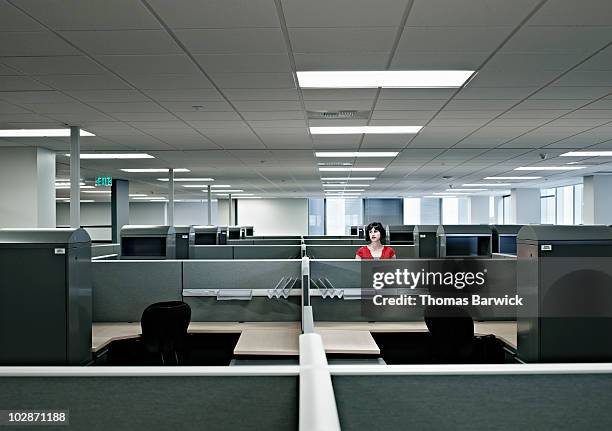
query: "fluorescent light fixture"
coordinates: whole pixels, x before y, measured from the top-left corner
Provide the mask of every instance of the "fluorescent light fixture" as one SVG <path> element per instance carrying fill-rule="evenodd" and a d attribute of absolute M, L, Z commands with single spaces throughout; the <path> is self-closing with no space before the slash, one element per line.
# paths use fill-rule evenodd
<path fill-rule="evenodd" d="M 472 75 L 475 71 L 469 70 L 396 70 L 392 71 L 297 71 L 298 85 L 303 88 L 376 88 L 380 87 L 389 88 L 452 88 L 461 87 Z"/>
<path fill-rule="evenodd" d="M 351 126 L 333 127 L 322 126 L 318 127 L 309 127 L 310 131 L 312 135 L 325 134 L 417 134 L 422 128 L 422 126 Z"/>
<path fill-rule="evenodd" d="M 216 181 L 212 178 L 174 178 L 174 182 L 194 182 L 198 181 L 207 182 L 211 182 Z M 167 182 L 170 180 L 166 177 L 167 178 L 157 178 L 158 181 Z M 174 172 L 177 172 L 176 168 Z"/>
<path fill-rule="evenodd" d="M 241 199 L 262 199 L 262 197 L 256 196 L 242 196 Z"/>
<path fill-rule="evenodd" d="M 376 177 L 322 177 L 321 180 L 324 181 L 367 181 L 372 180 L 372 181 L 376 179 Z"/>
<path fill-rule="evenodd" d="M 378 157 L 396 157 L 399 152 L 315 152 L 315 156 L 320 158 L 333 157 L 352 157 L 356 158 L 373 157 L 371 158 Z"/>
<path fill-rule="evenodd" d="M 162 196 L 156 197 L 158 196 L 147 196 L 145 197 L 135 197 L 132 199 L 137 200 L 167 200 L 167 198 Z"/>
<path fill-rule="evenodd" d="M 216 185 L 211 185 L 212 188 L 230 188 L 233 186 L 229 185 L 222 185 L 214 184 Z"/>
<path fill-rule="evenodd" d="M 447 195 L 467 195 L 470 193 L 466 193 L 442 192 L 434 192 L 433 195 L 439 195 L 443 197 L 450 197 Z"/>
<path fill-rule="evenodd" d="M 319 171 L 326 172 L 379 172 L 384 170 L 386 168 L 358 168 L 352 167 L 348 168 L 334 167 L 321 167 L 320 166 Z"/>
<path fill-rule="evenodd" d="M 145 153 L 105 153 L 107 154 L 99 153 L 86 153 L 80 155 L 80 159 L 150 159 L 155 157 Z M 69 157 L 70 153 L 65 154 L 65 156 Z"/>
<path fill-rule="evenodd" d="M 207 184 L 184 184 L 183 187 L 188 188 L 201 188 L 206 187 L 209 185 Z"/>
<path fill-rule="evenodd" d="M 254 194 L 250 193 L 243 193 L 241 194 L 233 194 L 233 197 L 243 197 L 254 196 Z"/>
<path fill-rule="evenodd" d="M 65 186 L 63 185 L 61 186 L 56 186 L 56 189 L 59 190 L 66 190 L 70 189 L 70 185 Z M 82 185 L 81 184 L 80 189 L 93 189 L 96 187 L 89 185 Z"/>
<path fill-rule="evenodd" d="M 612 151 L 576 151 L 572 152 L 569 152 L 561 154 L 560 157 L 612 157 Z"/>
<path fill-rule="evenodd" d="M 488 180 L 533 180 L 540 179 L 543 177 L 539 176 L 490 176 L 483 179 Z"/>
<path fill-rule="evenodd" d="M 86 199 L 84 200 L 80 200 L 80 203 L 92 203 L 96 201 L 94 200 L 90 200 Z"/>
<path fill-rule="evenodd" d="M 110 194 L 113 193 L 109 190 L 85 190 L 81 193 L 99 194 Z"/>
<path fill-rule="evenodd" d="M 129 194 L 129 197 L 145 197 L 149 195 L 146 194 Z"/>
<path fill-rule="evenodd" d="M 70 182 L 56 182 L 55 184 L 56 188 L 70 188 Z M 80 182 L 79 185 L 81 186 L 85 186 L 85 184 L 84 182 Z"/>
<path fill-rule="evenodd" d="M 70 199 L 68 198 L 56 198 L 59 202 L 66 203 L 70 203 Z M 91 203 L 95 202 L 95 200 L 89 199 L 79 200 L 80 203 Z"/>
<path fill-rule="evenodd" d="M 486 191 L 489 189 L 483 188 L 454 188 L 452 189 L 446 189 L 447 192 L 452 192 L 456 191 L 461 192 L 473 192 L 482 191 Z"/>
<path fill-rule="evenodd" d="M 344 191 L 344 189 L 326 189 L 325 192 L 339 192 Z M 364 189 L 352 189 L 348 190 L 345 191 L 349 192 L 362 192 L 366 190 Z"/>
<path fill-rule="evenodd" d="M 510 183 L 467 183 L 462 185 L 467 187 L 472 186 L 476 186 L 476 187 L 480 186 L 487 187 L 497 187 L 497 186 L 501 187 L 505 187 L 512 186 L 512 184 Z"/>
<path fill-rule="evenodd" d="M 212 192 L 216 194 L 225 193 L 232 193 L 236 192 L 237 193 L 244 192 L 244 190 L 240 189 L 229 189 L 231 190 L 224 189 L 226 190 L 218 191 L 217 191 Z"/>
<path fill-rule="evenodd" d="M 0 130 L 0 138 L 30 137 L 70 137 L 70 129 L 65 128 L 63 129 L 4 129 Z M 91 133 L 81 129 L 80 132 L 80 136 L 96 136 Z"/>
<path fill-rule="evenodd" d="M 343 183 L 345 184 L 335 183 L 326 183 L 328 184 L 323 184 L 323 187 L 368 187 L 371 185 L 369 184 L 354 184 L 356 183 L 351 184 Z"/>
<path fill-rule="evenodd" d="M 167 172 L 170 170 L 167 168 L 126 168 L 122 169 L 119 169 L 124 172 L 135 173 L 152 173 Z M 175 171 L 173 172 L 190 172 L 190 170 L 185 168 L 178 168 L 173 170 Z"/>
<path fill-rule="evenodd" d="M 513 170 L 518 171 L 558 171 L 573 170 L 577 170 L 586 168 L 586 166 L 534 166 L 530 167 L 528 166 L 526 167 L 518 167 Z"/>

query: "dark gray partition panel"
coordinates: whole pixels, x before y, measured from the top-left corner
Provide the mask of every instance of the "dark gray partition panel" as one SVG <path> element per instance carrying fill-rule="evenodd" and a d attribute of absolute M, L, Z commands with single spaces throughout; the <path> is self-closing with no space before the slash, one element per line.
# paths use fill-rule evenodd
<path fill-rule="evenodd" d="M 361 246 L 366 244 L 362 241 L 355 241 L 355 245 L 329 245 L 325 244 L 307 245 L 306 251 L 308 256 L 313 259 L 354 259 L 357 251 Z M 397 258 L 403 259 L 416 258 L 416 248 L 412 245 L 400 245 L 391 247 L 395 250 Z"/>
<path fill-rule="evenodd" d="M 253 245 L 299 245 L 301 244 L 301 238 L 291 239 L 281 239 L 271 238 L 259 239 L 255 238 L 251 241 Z"/>
<path fill-rule="evenodd" d="M 200 261 L 183 261 L 183 283 L 184 295 L 183 300 L 192 307 L 192 321 L 299 321 L 301 311 L 300 296 L 291 296 L 287 298 L 267 298 L 267 289 L 274 289 L 283 277 L 287 278 L 291 277 L 297 279 L 294 289 L 299 289 L 301 277 L 301 260 L 246 260 L 212 261 L 204 260 Z M 263 296 L 258 296 L 255 291 L 251 298 L 224 300 L 217 300 L 217 293 L 218 289 L 227 290 L 249 290 L 258 289 Z M 187 296 L 203 289 L 207 290 L 206 296 Z"/>
<path fill-rule="evenodd" d="M 120 254 L 120 244 L 92 244 L 91 249 L 91 255 L 93 259 L 93 257 L 104 256 L 114 254 Z"/>
<path fill-rule="evenodd" d="M 352 245 L 358 243 L 364 244 L 362 240 L 357 240 L 349 238 L 343 239 L 330 239 L 323 238 L 319 239 L 304 239 L 304 243 L 307 245 Z"/>
<path fill-rule="evenodd" d="M 528 430 L 542 431 L 559 430 L 612 430 L 612 374 L 569 374 L 493 375 L 405 375 L 333 376 L 332 370 L 332 378 L 342 431 L 367 430 L 401 431 L 410 430 L 447 431 L 451 430 L 462 431 L 490 430 L 505 431 Z"/>
<path fill-rule="evenodd" d="M 233 246 L 227 245 L 190 245 L 189 250 L 189 259 L 234 259 Z"/>
<path fill-rule="evenodd" d="M 3 409 L 69 410 L 69 426 L 48 427 L 33 427 L 42 429 L 107 430 L 204 430 L 211 431 L 298 430 L 298 375 L 285 376 L 184 376 L 61 377 L 0 377 L 0 404 Z M 25 429 L 30 427 L 7 427 L 7 429 Z M 261 394 L 274 394 L 273 399 Z"/>
<path fill-rule="evenodd" d="M 230 239 L 232 240 L 227 240 L 227 245 L 253 245 L 253 240 L 251 239 Z"/>
<path fill-rule="evenodd" d="M 182 281 L 181 276 L 182 261 L 96 261 L 92 262 L 93 294 L 93 322 L 116 322 L 139 321 L 145 308 L 152 303 L 163 301 L 181 300 Z"/>
<path fill-rule="evenodd" d="M 235 259 L 293 259 L 300 258 L 301 254 L 301 249 L 299 245 L 256 245 L 250 246 L 234 246 L 233 257 Z"/>
<path fill-rule="evenodd" d="M 121 259 L 133 260 L 140 259 L 145 260 L 176 259 L 176 235 L 175 228 L 171 226 L 130 225 L 129 225 L 121 227 Z"/>

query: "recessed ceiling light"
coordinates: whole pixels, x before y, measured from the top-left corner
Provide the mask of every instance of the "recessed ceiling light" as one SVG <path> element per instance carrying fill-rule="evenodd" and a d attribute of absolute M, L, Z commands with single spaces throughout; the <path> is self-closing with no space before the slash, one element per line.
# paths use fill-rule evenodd
<path fill-rule="evenodd" d="M 232 194 L 233 197 L 243 197 L 254 196 L 254 194 L 250 193 L 240 193 L 238 194 Z"/>
<path fill-rule="evenodd" d="M 332 127 L 325 127 L 309 127 L 310 131 L 312 135 L 325 134 L 417 134 L 422 128 L 422 126 L 354 126 Z"/>
<path fill-rule="evenodd" d="M 463 186 L 475 186 L 494 187 L 498 186 L 501 187 L 505 187 L 512 186 L 512 184 L 510 183 L 466 183 L 468 184 L 463 184 Z"/>
<path fill-rule="evenodd" d="M 490 176 L 483 179 L 488 180 L 531 180 L 540 179 L 543 177 L 539 176 Z"/>
<path fill-rule="evenodd" d="M 365 181 L 374 180 L 377 178 L 375 177 L 321 177 L 322 182 L 323 181 Z"/>
<path fill-rule="evenodd" d="M 123 169 L 120 169 L 121 171 L 133 173 L 152 173 L 167 172 L 170 170 L 167 168 L 127 168 Z M 174 172 L 190 172 L 190 170 L 185 168 L 176 168 L 175 167 Z"/>
<path fill-rule="evenodd" d="M 129 194 L 129 197 L 145 197 L 149 195 L 143 194 Z"/>
<path fill-rule="evenodd" d="M 109 153 L 105 154 L 99 153 L 89 153 L 83 154 L 83 152 L 80 156 L 81 159 L 146 159 L 155 158 L 155 157 L 145 153 L 115 153 L 113 154 Z M 70 152 L 64 155 L 70 158 Z"/>
<path fill-rule="evenodd" d="M 297 71 L 298 85 L 303 88 L 376 88 L 380 87 L 389 88 L 453 88 L 460 87 L 473 75 L 474 71 L 468 70 L 416 70 L 400 71 Z"/>
<path fill-rule="evenodd" d="M 460 192 L 462 191 L 471 192 L 482 191 L 486 191 L 489 189 L 483 188 L 455 188 L 451 189 L 446 189 L 447 192 L 451 192 L 456 191 Z"/>
<path fill-rule="evenodd" d="M 518 167 L 513 170 L 518 171 L 556 171 L 573 170 L 577 170 L 586 168 L 586 166 L 530 166 L 532 167 L 526 166 L 528 167 Z"/>
<path fill-rule="evenodd" d="M 4 138 L 27 137 L 70 137 L 70 129 L 66 128 L 67 129 L 6 129 L 0 130 L 0 137 Z M 96 136 L 91 133 L 81 129 L 80 132 L 80 136 Z"/>
<path fill-rule="evenodd" d="M 323 187 L 368 187 L 371 185 L 369 184 L 360 184 L 352 183 L 354 184 L 342 183 L 327 183 L 322 185 L 324 186 Z"/>
<path fill-rule="evenodd" d="M 150 201 L 157 200 L 167 200 L 167 198 L 162 196 L 156 197 L 158 196 L 149 196 L 145 197 L 135 197 L 132 199 L 137 200 L 152 200 Z"/>
<path fill-rule="evenodd" d="M 320 166 L 319 171 L 330 172 L 352 172 L 350 171 L 357 172 L 355 171 L 364 172 L 379 172 L 384 170 L 386 168 L 359 168 L 351 167 L 347 168 L 335 167 L 321 167 Z"/>
<path fill-rule="evenodd" d="M 612 151 L 576 151 L 572 152 L 569 152 L 561 154 L 560 157 L 612 157 Z"/>
<path fill-rule="evenodd" d="M 206 184 L 184 184 L 183 187 L 188 188 L 200 188 L 207 187 L 210 185 Z"/>
<path fill-rule="evenodd" d="M 227 189 L 219 191 L 215 191 L 212 193 L 218 194 L 223 193 L 228 194 L 226 193 L 231 193 L 238 192 L 236 193 L 244 192 L 244 190 L 240 189 L 232 189 L 228 190 Z"/>
<path fill-rule="evenodd" d="M 233 186 L 229 185 L 223 185 L 215 184 L 210 186 L 213 188 L 230 188 Z"/>
<path fill-rule="evenodd" d="M 211 182 L 216 181 L 212 178 L 174 178 L 174 182 L 194 182 L 198 181 L 207 182 Z M 157 178 L 158 181 L 167 182 L 170 180 L 167 178 Z M 177 172 L 176 168 L 173 172 Z"/>
<path fill-rule="evenodd" d="M 111 194 L 111 191 L 109 190 L 84 190 L 83 193 L 98 194 Z"/>
<path fill-rule="evenodd" d="M 56 182 L 55 184 L 56 188 L 70 188 L 70 182 Z M 80 182 L 79 185 L 81 186 L 85 186 L 85 184 L 84 182 Z"/>
<path fill-rule="evenodd" d="M 325 192 L 339 192 L 344 191 L 344 189 L 326 189 Z M 362 192 L 366 190 L 364 189 L 350 189 L 345 191 L 349 192 Z"/>
<path fill-rule="evenodd" d="M 396 157 L 399 152 L 315 152 L 315 156 L 320 158 L 331 157 L 352 157 L 356 158 L 373 157 L 371 158 L 378 157 Z"/>

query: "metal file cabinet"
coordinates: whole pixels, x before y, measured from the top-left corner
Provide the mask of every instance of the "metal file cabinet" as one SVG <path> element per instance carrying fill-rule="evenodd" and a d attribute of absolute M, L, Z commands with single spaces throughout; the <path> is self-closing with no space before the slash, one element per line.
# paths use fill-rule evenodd
<path fill-rule="evenodd" d="M 492 230 L 490 226 L 486 225 L 439 225 L 437 232 L 438 257 L 442 258 L 449 257 L 491 257 L 492 253 Z"/>
<path fill-rule="evenodd" d="M 127 225 L 122 228 L 120 233 L 121 239 L 121 259 L 139 260 L 154 259 L 176 259 L 176 237 L 175 228 L 170 226 Z"/>
<path fill-rule="evenodd" d="M 175 232 L 175 239 L 176 259 L 189 259 L 189 235 L 191 228 L 188 224 L 183 226 L 174 226 Z"/>
<path fill-rule="evenodd" d="M 388 238 L 391 245 L 410 245 L 414 244 L 414 225 L 390 225 L 387 234 Z"/>
<path fill-rule="evenodd" d="M 92 300 L 91 257 L 91 239 L 84 229 L 0 229 L 0 365 L 83 365 L 91 360 Z"/>
<path fill-rule="evenodd" d="M 437 243 L 436 237 L 438 225 L 416 225 L 414 228 L 414 243 L 416 256 L 420 258 L 437 258 Z"/>
<path fill-rule="evenodd" d="M 517 293 L 524 298 L 524 305 L 517 308 L 518 346 L 517 355 L 525 362 L 580 362 L 601 361 L 610 362 L 612 358 L 612 230 L 604 226 L 548 226 L 528 225 L 521 228 L 517 238 Z"/>

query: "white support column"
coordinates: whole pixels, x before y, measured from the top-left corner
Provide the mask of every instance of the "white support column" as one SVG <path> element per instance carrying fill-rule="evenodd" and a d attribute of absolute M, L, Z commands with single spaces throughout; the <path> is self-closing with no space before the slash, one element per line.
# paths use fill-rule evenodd
<path fill-rule="evenodd" d="M 516 189 L 511 189 L 511 217 L 510 224 L 538 224 L 541 222 L 540 209 L 540 190 L 531 188 L 518 188 Z"/>
<path fill-rule="evenodd" d="M 168 226 L 174 226 L 174 169 L 169 167 L 168 176 Z"/>
<path fill-rule="evenodd" d="M 489 224 L 489 206 L 490 196 L 470 196 L 470 224 Z"/>
<path fill-rule="evenodd" d="M 228 197 L 229 198 L 228 201 L 229 219 L 228 226 L 232 226 L 233 225 L 232 220 L 232 194 L 230 193 Z"/>
<path fill-rule="evenodd" d="M 81 224 L 80 223 L 80 128 L 76 126 L 70 126 L 70 140 L 71 144 L 70 163 L 70 226 L 73 228 L 79 228 Z"/>
<path fill-rule="evenodd" d="M 583 224 L 597 224 L 612 225 L 612 199 L 610 198 L 612 189 L 612 175 L 592 175 L 583 177 Z"/>
<path fill-rule="evenodd" d="M 211 184 L 207 185 L 207 223 L 209 226 L 212 225 L 212 207 L 211 188 Z"/>

